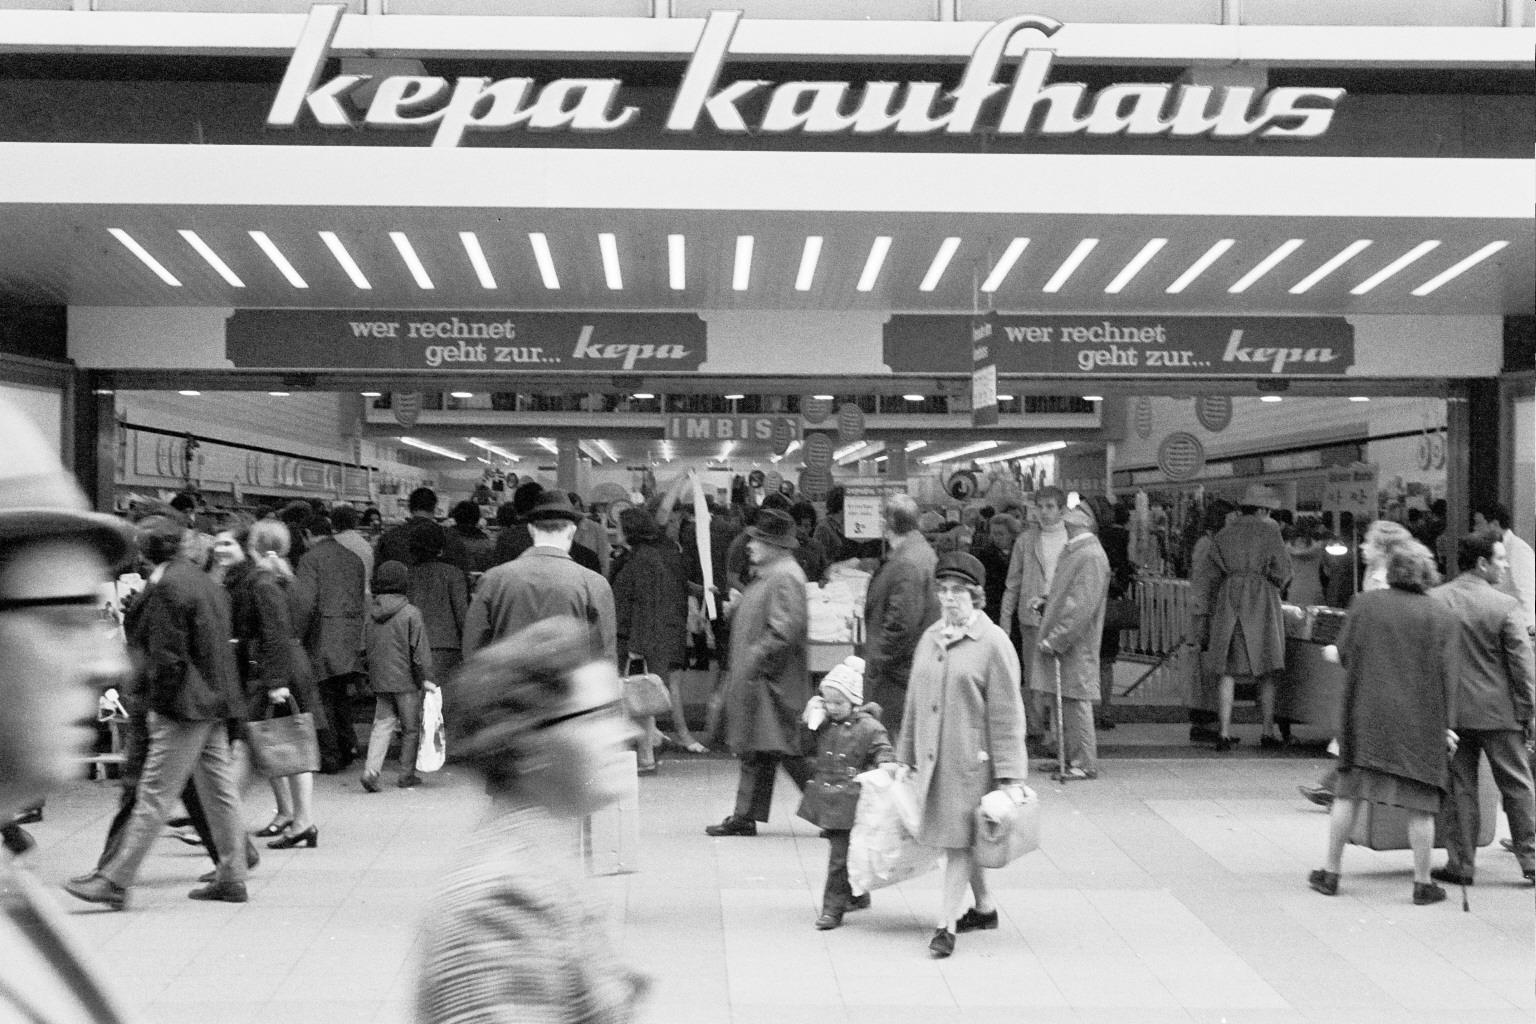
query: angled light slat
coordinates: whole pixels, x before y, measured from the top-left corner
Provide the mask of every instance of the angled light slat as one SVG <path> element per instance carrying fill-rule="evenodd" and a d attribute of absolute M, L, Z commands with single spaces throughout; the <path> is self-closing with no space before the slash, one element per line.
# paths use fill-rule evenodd
<path fill-rule="evenodd" d="M 1352 243 L 1289 289 L 1291 294 L 1304 294 L 1326 277 L 1360 252 L 1371 245 L 1373 241 L 1361 239 Z"/>
<path fill-rule="evenodd" d="M 474 269 L 481 286 L 488 290 L 494 290 L 497 286 L 494 276 L 477 235 L 472 231 L 461 231 L 459 235 L 461 242 Z"/>
<path fill-rule="evenodd" d="M 1501 240 L 1486 245 L 1433 278 L 1411 291 L 1412 296 L 1420 297 L 1430 294 L 1449 281 L 1462 274 L 1474 266 L 1508 246 L 1508 241 Z"/>
<path fill-rule="evenodd" d="M 1366 294 L 1382 283 L 1398 273 L 1406 267 L 1441 245 L 1440 240 L 1427 240 L 1414 247 L 1350 290 L 1351 295 Z"/>
<path fill-rule="evenodd" d="M 1235 239 L 1225 238 L 1216 242 L 1165 290 L 1167 294 L 1180 294 L 1185 290 L 1218 259 L 1235 244 Z"/>
<path fill-rule="evenodd" d="M 1133 257 L 1105 289 L 1106 294 L 1119 294 L 1169 241 L 1165 238 L 1153 238 Z"/>
<path fill-rule="evenodd" d="M 418 256 L 411 242 L 404 232 L 398 231 L 390 231 L 389 236 L 406 265 L 418 287 L 424 290 L 432 290 L 435 286 Z"/>
<path fill-rule="evenodd" d="M 961 238 L 956 236 L 949 236 L 943 240 L 919 286 L 921 292 L 929 292 L 934 291 L 951 261 L 961 242 Z"/>
<path fill-rule="evenodd" d="M 615 233 L 599 233 L 598 239 L 606 286 L 611 290 L 623 290 L 623 282 Z"/>
<path fill-rule="evenodd" d="M 182 283 L 145 249 L 123 229 L 111 228 L 108 232 L 116 239 L 167 285 L 174 287 L 182 287 Z"/>
<path fill-rule="evenodd" d="M 875 238 L 856 286 L 858 291 L 867 293 L 873 290 L 880 274 L 892 243 L 892 237 L 882 235 Z"/>
<path fill-rule="evenodd" d="M 245 287 L 244 283 L 212 248 L 194 231 L 182 229 L 177 232 L 231 287 L 241 288 Z"/>
<path fill-rule="evenodd" d="M 561 286 L 554 264 L 552 255 L 547 236 L 541 232 L 531 232 L 528 237 L 543 284 L 548 290 L 559 290 Z"/>
<path fill-rule="evenodd" d="M 1031 239 L 1025 237 L 1017 237 L 1012 239 L 980 287 L 982 291 L 993 292 L 998 290 L 1029 244 Z"/>
<path fill-rule="evenodd" d="M 681 291 L 686 289 L 686 243 L 685 236 L 678 234 L 668 234 L 669 271 L 669 285 L 672 290 Z"/>
<path fill-rule="evenodd" d="M 752 263 L 755 239 L 753 235 L 739 235 L 736 239 L 732 286 L 734 291 L 747 291 L 750 286 Z"/>
<path fill-rule="evenodd" d="M 1303 244 L 1303 239 L 1289 239 L 1272 252 L 1228 289 L 1230 294 L 1239 294 L 1245 292 L 1256 282 Z"/>
<path fill-rule="evenodd" d="M 248 234 L 293 287 L 306 290 L 309 286 L 296 269 L 264 231 L 252 230 Z"/>
<path fill-rule="evenodd" d="M 795 289 L 802 292 L 811 290 L 813 283 L 824 241 L 823 236 L 807 236 L 805 243 L 795 282 Z"/>
<path fill-rule="evenodd" d="M 363 290 L 371 290 L 371 284 L 342 242 L 336 233 L 331 231 L 318 231 L 319 235 L 325 245 L 356 287 Z"/>
<path fill-rule="evenodd" d="M 1079 242 L 1072 252 L 1050 278 L 1042 290 L 1047 293 L 1056 293 L 1060 291 L 1082 263 L 1097 246 L 1099 238 L 1085 238 Z"/>

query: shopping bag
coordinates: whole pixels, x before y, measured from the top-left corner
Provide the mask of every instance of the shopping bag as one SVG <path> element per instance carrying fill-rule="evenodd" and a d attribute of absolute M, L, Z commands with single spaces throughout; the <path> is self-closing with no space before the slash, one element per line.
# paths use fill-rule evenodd
<path fill-rule="evenodd" d="M 446 744 L 442 693 L 440 689 L 426 692 L 423 698 L 421 737 L 415 766 L 417 771 L 429 773 L 441 769 L 445 762 Z"/>
<path fill-rule="evenodd" d="M 939 849 L 920 844 L 903 821 L 894 792 L 911 786 L 910 780 L 895 781 L 884 769 L 875 769 L 857 776 L 860 790 L 849 847 L 848 868 L 851 889 L 857 895 L 917 877 L 936 867 L 940 856 Z"/>
<path fill-rule="evenodd" d="M 976 864 L 988 868 L 1000 868 L 1027 853 L 1038 849 L 1040 831 L 1038 795 L 1031 789 L 1023 786 L 1024 799 L 1022 804 L 1015 805 L 1009 800 L 1009 809 L 996 817 L 988 813 L 985 806 L 977 806 L 975 813 L 975 836 L 972 849 Z"/>
<path fill-rule="evenodd" d="M 246 723 L 246 729 L 253 763 L 257 771 L 269 779 L 319 771 L 320 754 L 313 714 L 299 711 L 297 702 L 290 696 L 287 703 L 291 713 L 283 717 L 273 717 L 274 705 L 269 704 L 266 718 Z"/>
<path fill-rule="evenodd" d="M 629 716 L 636 719 L 651 717 L 670 713 L 672 709 L 670 692 L 660 676 L 647 672 L 645 662 L 640 658 L 641 673 L 626 675 L 622 680 L 625 705 Z"/>

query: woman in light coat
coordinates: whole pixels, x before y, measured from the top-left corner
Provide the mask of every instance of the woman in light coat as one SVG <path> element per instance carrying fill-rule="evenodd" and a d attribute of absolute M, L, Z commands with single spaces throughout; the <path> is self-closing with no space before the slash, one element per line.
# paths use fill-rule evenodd
<path fill-rule="evenodd" d="M 989 791 L 1002 788 L 1016 803 L 1024 800 L 1021 784 L 1027 773 L 1019 661 L 1008 636 L 983 613 L 985 571 L 978 559 L 968 553 L 952 552 L 939 559 L 934 573 L 942 618 L 923 633 L 916 648 L 896 755 L 898 762 L 912 768 L 924 816 L 917 840 L 945 851 L 945 880 L 936 928 L 928 949 L 940 959 L 953 953 L 956 932 L 996 928 L 1000 919 L 973 853 L 975 811 Z M 967 886 L 976 904 L 962 914 Z"/>

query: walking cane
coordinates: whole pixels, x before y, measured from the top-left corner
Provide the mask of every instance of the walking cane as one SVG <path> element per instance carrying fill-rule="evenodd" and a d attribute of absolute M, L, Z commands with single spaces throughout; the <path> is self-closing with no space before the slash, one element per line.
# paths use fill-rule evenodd
<path fill-rule="evenodd" d="M 1060 662 L 1059 657 L 1053 653 L 1051 657 L 1054 665 L 1055 699 L 1055 728 L 1058 752 L 1058 780 L 1065 785 L 1066 779 L 1067 765 L 1065 753 L 1062 686 Z"/>

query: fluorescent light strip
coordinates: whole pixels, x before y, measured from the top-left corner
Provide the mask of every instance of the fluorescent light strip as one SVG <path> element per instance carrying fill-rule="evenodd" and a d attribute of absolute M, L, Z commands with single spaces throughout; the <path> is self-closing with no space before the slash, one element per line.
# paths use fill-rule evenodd
<path fill-rule="evenodd" d="M 977 465 L 984 465 L 1042 454 L 1067 448 L 1067 443 L 1063 441 L 1055 441 L 1021 448 L 977 459 Z"/>
<path fill-rule="evenodd" d="M 1367 293 L 1405 268 L 1442 244 L 1439 240 L 1429 240 L 1419 244 L 1350 290 L 1351 295 L 1361 295 Z"/>
<path fill-rule="evenodd" d="M 558 290 L 560 286 L 546 235 L 539 232 L 533 232 L 528 236 L 543 283 L 546 288 L 552 290 Z"/>
<path fill-rule="evenodd" d="M 1314 286 L 1357 254 L 1372 244 L 1372 240 L 1358 240 L 1352 243 L 1289 289 L 1291 294 L 1304 294 Z"/>
<path fill-rule="evenodd" d="M 1280 246 L 1228 289 L 1230 294 L 1238 294 L 1244 292 L 1261 277 L 1282 261 L 1303 244 L 1303 239 L 1291 239 Z"/>
<path fill-rule="evenodd" d="M 1358 403 L 1369 402 L 1371 397 L 1365 396 L 1350 396 L 1348 401 Z"/>
<path fill-rule="evenodd" d="M 552 454 L 558 454 L 560 449 L 554 440 L 546 438 L 534 438 L 533 442 L 540 447 Z"/>
<path fill-rule="evenodd" d="M 1283 401 L 1283 397 L 1278 395 L 1264 395 L 1260 397 L 1260 401 L 1264 403 L 1279 403 Z"/>
<path fill-rule="evenodd" d="M 1498 241 L 1489 244 L 1478 250 L 1420 286 L 1412 290 L 1411 294 L 1418 297 L 1430 294 L 1444 284 L 1458 276 L 1485 259 L 1506 247 L 1509 243 L 1505 241 Z"/>
<path fill-rule="evenodd" d="M 111 228 L 108 232 L 122 244 L 165 283 L 173 287 L 181 287 L 182 283 L 151 255 L 135 240 L 123 230 L 118 228 Z"/>
<path fill-rule="evenodd" d="M 479 281 L 484 289 L 495 289 L 497 285 L 486 257 L 476 234 L 471 231 L 461 231 L 459 235 L 462 244 L 474 268 Z"/>
<path fill-rule="evenodd" d="M 1235 239 L 1226 238 L 1215 243 L 1165 290 L 1169 294 L 1180 294 L 1197 278 L 1228 250 L 1235 244 Z"/>
<path fill-rule="evenodd" d="M 859 292 L 869 292 L 873 290 L 891 246 L 892 237 L 882 235 L 875 238 L 856 286 Z"/>
<path fill-rule="evenodd" d="M 928 442 L 924 441 L 912 441 L 907 444 L 904 451 L 908 453 L 927 447 Z"/>
<path fill-rule="evenodd" d="M 863 461 L 884 450 L 884 442 L 872 441 L 874 442 L 859 442 L 846 446 L 834 454 L 834 461 L 843 464 L 848 462 Z"/>
<path fill-rule="evenodd" d="M 218 255 L 194 232 L 190 230 L 183 229 L 178 232 L 228 284 L 239 289 L 245 287 L 244 283 Z"/>
<path fill-rule="evenodd" d="M 998 447 L 1000 442 L 993 440 L 978 442 L 956 449 L 942 452 L 931 455 L 920 460 L 921 465 L 930 465 L 959 458 Z"/>
<path fill-rule="evenodd" d="M 607 287 L 611 290 L 622 290 L 623 285 L 616 240 L 616 236 L 612 233 L 600 233 L 598 237 L 602 263 Z"/>
<path fill-rule="evenodd" d="M 318 234 L 333 256 L 358 289 L 371 290 L 371 284 L 335 232 L 321 230 Z"/>
<path fill-rule="evenodd" d="M 1106 294 L 1117 294 L 1123 290 L 1145 266 L 1167 243 L 1167 238 L 1152 238 L 1141 250 L 1120 272 L 1105 289 Z"/>
<path fill-rule="evenodd" d="M 518 455 L 480 438 L 474 437 L 465 438 L 469 443 L 501 458 L 514 462 L 522 461 Z"/>
<path fill-rule="evenodd" d="M 913 402 L 920 402 L 926 400 L 926 396 L 919 394 L 905 394 L 901 396 L 904 401 Z"/>
<path fill-rule="evenodd" d="M 686 289 L 686 251 L 685 236 L 678 234 L 668 234 L 669 265 L 669 284 L 672 289 L 680 291 Z"/>
<path fill-rule="evenodd" d="M 997 291 L 1031 241 L 1026 237 L 1015 237 L 1009 244 L 998 261 L 980 287 L 982 291 L 991 292 Z"/>
<path fill-rule="evenodd" d="M 1085 238 L 1079 243 L 1065 261 L 1052 276 L 1042 290 L 1047 293 L 1058 293 L 1071 276 L 1097 245 L 1099 240 L 1095 238 Z"/>
<path fill-rule="evenodd" d="M 811 290 L 824 241 L 823 236 L 807 236 L 795 282 L 795 289 L 803 292 Z"/>
<path fill-rule="evenodd" d="M 271 397 L 290 397 L 292 393 L 283 391 L 269 391 L 268 394 Z"/>
<path fill-rule="evenodd" d="M 599 439 L 594 442 L 600 450 L 613 461 L 618 462 L 620 457 L 616 451 L 608 441 Z"/>
<path fill-rule="evenodd" d="M 473 392 L 461 391 L 452 391 L 449 396 L 458 399 L 470 399 L 474 397 Z"/>
<path fill-rule="evenodd" d="M 735 260 L 733 276 L 733 291 L 745 291 L 749 289 L 754 245 L 754 236 L 748 235 L 741 235 L 736 238 Z"/>
<path fill-rule="evenodd" d="M 418 287 L 424 290 L 434 289 L 434 284 L 417 255 L 409 239 L 402 231 L 390 231 L 389 236 L 413 277 Z"/>
<path fill-rule="evenodd" d="M 951 261 L 960 244 L 961 238 L 954 236 L 945 238 L 936 254 L 919 286 L 920 291 L 928 292 L 934 291 Z"/>
<path fill-rule="evenodd" d="M 603 453 L 591 442 L 586 440 L 578 441 L 578 449 L 592 459 L 593 462 L 600 466 L 604 463 Z"/>
<path fill-rule="evenodd" d="M 404 444 L 430 453 L 460 461 L 468 461 L 468 457 L 460 453 L 411 437 L 402 436 L 398 439 Z"/>
<path fill-rule="evenodd" d="M 273 264 L 294 288 L 307 289 L 308 285 L 288 260 L 272 241 L 265 232 L 253 230 L 247 233 L 262 250 Z"/>

